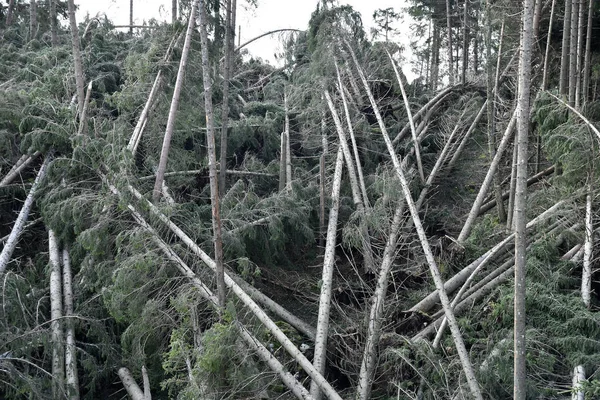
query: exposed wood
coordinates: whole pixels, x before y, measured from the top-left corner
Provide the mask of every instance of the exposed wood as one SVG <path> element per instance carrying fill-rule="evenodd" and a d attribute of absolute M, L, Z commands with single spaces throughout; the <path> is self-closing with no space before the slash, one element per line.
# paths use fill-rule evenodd
<path fill-rule="evenodd" d="M 589 185 L 586 200 L 585 227 L 585 237 L 583 263 L 582 276 L 581 293 L 583 302 L 589 309 L 591 305 L 591 294 L 592 272 L 593 251 L 594 245 L 593 213 L 592 208 L 592 189 Z"/>

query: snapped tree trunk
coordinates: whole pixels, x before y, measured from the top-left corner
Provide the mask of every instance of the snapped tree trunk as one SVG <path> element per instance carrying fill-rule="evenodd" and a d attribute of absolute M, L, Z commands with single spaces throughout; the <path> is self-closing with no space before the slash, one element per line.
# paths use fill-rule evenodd
<path fill-rule="evenodd" d="M 35 160 L 41 153 L 39 151 L 32 154 L 34 155 L 29 156 L 26 154 L 21 157 L 14 165 L 11 169 L 0 182 L 0 188 L 8 185 L 21 174 L 22 171 L 31 164 L 31 162 Z"/>
<path fill-rule="evenodd" d="M 563 23 L 563 30 L 561 54 L 561 65 L 560 72 L 559 91 L 561 96 L 568 96 L 569 70 L 569 48 L 571 28 L 571 18 L 572 0 L 565 0 L 565 7 Z"/>
<path fill-rule="evenodd" d="M 172 99 L 168 116 L 167 123 L 160 156 L 159 165 L 156 174 L 156 178 L 153 193 L 153 199 L 156 203 L 160 198 L 162 191 L 162 184 L 164 180 L 170 147 L 171 139 L 173 134 L 178 106 L 185 75 L 185 71 L 193 34 L 195 23 L 196 14 L 198 7 L 198 0 L 193 0 L 184 44 L 175 85 Z"/>
<path fill-rule="evenodd" d="M 346 46 L 350 52 L 357 69 L 365 91 L 367 94 L 376 117 L 397 175 L 400 181 L 405 200 L 409 208 L 412 219 L 414 225 L 433 278 L 435 285 L 439 292 L 442 305 L 447 317 L 455 344 L 472 396 L 476 399 L 483 399 L 478 383 L 476 378 L 457 322 L 452 311 L 448 297 L 444 289 L 444 285 L 437 264 L 433 255 L 420 218 L 411 194 L 409 186 L 402 167 L 389 136 L 385 125 L 377 104 L 371 91 L 365 76 L 361 69 L 357 59 L 350 45 L 346 41 Z"/>
<path fill-rule="evenodd" d="M 16 247 L 20 235 L 26 222 L 37 192 L 41 183 L 45 177 L 51 157 L 52 156 L 47 156 L 42 165 L 39 171 L 27 197 L 21 209 L 9 236 L 0 254 L 0 277 L 4 274 L 6 268 L 11 258 L 13 252 Z"/>
<path fill-rule="evenodd" d="M 80 117 L 83 111 L 85 95 L 84 91 L 85 83 L 85 78 L 84 74 L 80 46 L 79 34 L 76 21 L 74 0 L 68 0 L 68 10 L 71 33 L 72 48 L 74 61 L 75 76 L 78 107 L 77 113 Z"/>
<path fill-rule="evenodd" d="M 52 355 L 52 369 L 53 383 L 52 387 L 53 397 L 56 399 L 64 397 L 65 389 L 65 356 L 63 326 L 62 320 L 63 316 L 63 309 L 61 275 L 60 254 L 58 240 L 53 230 L 49 230 L 48 234 L 49 244 L 49 254 L 51 271 L 50 274 L 50 292 L 51 314 L 51 333 Z"/>
<path fill-rule="evenodd" d="M 217 175 L 215 141 L 214 130 L 214 117 L 212 99 L 212 86 L 210 72 L 211 69 L 208 52 L 208 22 L 204 0 L 199 0 L 199 6 L 201 23 L 200 30 L 204 92 L 204 98 L 207 128 L 206 132 L 209 174 L 211 198 L 212 216 L 213 240 L 215 254 L 216 270 L 217 292 L 220 307 L 224 309 L 226 298 L 226 289 L 224 279 L 224 272 L 222 242 L 222 228 L 220 212 L 218 179 Z"/>
<path fill-rule="evenodd" d="M 515 229 L 515 278 L 514 301 L 514 386 L 513 399 L 518 400 L 525 400 L 526 396 L 526 323 L 525 297 L 526 293 L 526 258 L 527 236 L 526 228 L 527 220 L 526 212 L 527 208 L 527 175 L 529 120 L 530 106 L 531 66 L 533 34 L 532 27 L 534 8 L 533 0 L 524 0 L 523 9 L 521 40 L 521 49 L 518 78 L 517 123 L 517 139 L 518 145 L 517 172 L 514 213 Z"/>
<path fill-rule="evenodd" d="M 335 259 L 335 251 L 337 239 L 337 226 L 339 207 L 339 194 L 341 185 L 343 165 L 344 159 L 342 145 L 340 144 L 337 155 L 332 189 L 331 202 L 327 232 L 326 247 L 324 256 L 323 269 L 321 284 L 321 291 L 319 299 L 319 306 L 317 327 L 315 341 L 313 364 L 316 370 L 319 374 L 324 375 L 325 370 L 330 308 L 331 303 L 332 281 Z M 321 392 L 317 382 L 312 381 L 310 390 L 311 396 L 316 400 L 321 399 Z"/>
<path fill-rule="evenodd" d="M 66 335 L 65 358 L 66 386 L 67 399 L 72 400 L 79 400 L 79 385 L 76 348 L 75 339 L 74 322 L 73 318 L 74 314 L 72 280 L 72 272 L 69 251 L 66 247 L 62 252 L 62 276 L 64 304 L 65 328 Z"/>

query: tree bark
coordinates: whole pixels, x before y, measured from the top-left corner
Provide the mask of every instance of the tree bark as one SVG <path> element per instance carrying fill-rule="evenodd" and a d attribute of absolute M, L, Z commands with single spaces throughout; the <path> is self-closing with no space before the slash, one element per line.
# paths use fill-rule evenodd
<path fill-rule="evenodd" d="M 124 387 L 132 400 L 145 400 L 144 393 L 135 380 L 128 369 L 123 367 L 118 370 L 118 374 L 122 382 Z"/>
<path fill-rule="evenodd" d="M 49 0 L 50 4 L 50 13 L 51 35 L 51 41 L 52 47 L 54 47 L 58 46 L 58 24 L 56 10 L 56 1 L 58 0 Z"/>
<path fill-rule="evenodd" d="M 212 99 L 212 86 L 210 72 L 211 69 L 208 52 L 208 22 L 204 0 L 199 0 L 199 8 L 201 23 L 200 30 L 204 92 L 205 109 L 207 126 L 206 134 L 211 198 L 212 214 L 213 240 L 215 256 L 216 268 L 217 294 L 220 307 L 224 310 L 226 303 L 226 290 L 224 278 L 224 271 L 222 241 L 222 228 L 220 212 L 219 195 L 219 189 L 217 173 L 214 129 L 214 117 Z"/>
<path fill-rule="evenodd" d="M 8 186 L 16 177 L 20 175 L 23 170 L 31 164 L 31 162 L 35 160 L 41 153 L 36 151 L 33 155 L 29 156 L 25 154 L 17 162 L 0 182 L 0 187 Z"/>
<path fill-rule="evenodd" d="M 75 9 L 74 0 L 68 0 L 68 10 L 71 33 L 72 47 L 73 53 L 77 96 L 78 104 L 78 108 L 77 112 L 80 117 L 83 111 L 85 95 L 84 91 L 85 83 L 85 76 L 84 76 L 80 45 L 79 34 L 75 14 Z"/>
<path fill-rule="evenodd" d="M 432 92 L 436 92 L 439 78 L 439 61 L 440 39 L 440 29 L 437 22 L 434 19 L 433 24 L 433 35 L 431 49 L 431 75 L 430 88 Z"/>
<path fill-rule="evenodd" d="M 585 0 L 580 0 L 579 8 L 578 23 L 577 34 L 576 65 L 576 74 L 575 78 L 576 82 L 575 93 L 575 108 L 580 109 L 582 95 L 581 94 L 582 80 L 583 70 L 582 72 L 583 52 L 583 43 L 585 39 L 584 34 L 585 4 Z"/>
<path fill-rule="evenodd" d="M 286 190 L 291 193 L 292 187 L 292 177 L 291 154 L 290 126 L 289 116 L 289 112 L 287 95 L 284 88 L 284 102 L 285 114 L 284 131 L 286 140 L 285 141 L 286 162 L 285 166 L 286 176 Z"/>
<path fill-rule="evenodd" d="M 515 283 L 514 306 L 514 386 L 513 399 L 518 400 L 525 400 L 526 396 L 526 311 L 525 307 L 526 287 L 526 257 L 527 235 L 526 229 L 527 219 L 526 213 L 527 207 L 527 175 L 529 120 L 530 105 L 531 65 L 533 32 L 532 27 L 534 8 L 533 0 L 524 0 L 523 7 L 521 42 L 521 50 L 519 66 L 518 83 L 517 118 L 517 137 L 518 145 L 517 172 L 514 213 L 515 227 Z"/>
<path fill-rule="evenodd" d="M 466 84 L 466 75 L 468 66 L 469 44 L 469 37 L 468 14 L 468 9 L 469 11 L 468 5 L 470 0 L 465 0 L 463 5 L 464 9 L 463 18 L 463 36 L 462 59 L 461 83 Z"/>
<path fill-rule="evenodd" d="M 80 118 L 78 131 L 78 135 L 84 135 L 88 133 L 87 118 L 88 111 L 91 93 L 92 91 L 93 81 L 90 81 L 87 88 L 86 95 L 84 101 L 83 108 L 80 114 Z"/>
<path fill-rule="evenodd" d="M 585 391 L 583 387 L 583 384 L 586 380 L 584 366 L 580 365 L 575 368 L 573 374 L 572 396 L 571 399 L 574 400 L 585 400 Z"/>
<path fill-rule="evenodd" d="M 589 99 L 589 93 L 591 65 L 591 53 L 592 31 L 593 22 L 594 6 L 594 0 L 589 0 L 588 15 L 587 26 L 586 41 L 585 58 L 584 62 L 582 98 L 582 104 L 585 105 Z"/>
<path fill-rule="evenodd" d="M 172 6 L 171 10 L 172 14 L 172 24 L 176 24 L 175 23 L 177 20 L 177 16 L 178 0 L 172 0 Z"/>
<path fill-rule="evenodd" d="M 570 33 L 569 54 L 569 76 L 568 83 L 569 87 L 568 92 L 568 101 L 570 106 L 575 106 L 576 85 L 577 79 L 578 35 L 578 27 L 579 5 L 581 0 L 570 0 L 572 1 Z"/>
<path fill-rule="evenodd" d="M 132 35 L 133 35 L 133 24 L 134 26 L 133 10 L 134 0 L 130 0 L 129 20 L 129 34 Z"/>
<path fill-rule="evenodd" d="M 15 5 L 15 0 L 9 0 L 8 5 L 8 7 L 6 17 L 6 25 L 7 27 L 13 24 L 12 23 L 12 22 Z"/>
<path fill-rule="evenodd" d="M 539 28 L 540 23 L 544 0 L 535 0 L 535 6 L 533 20 L 533 40 L 537 42 L 538 38 Z"/>
<path fill-rule="evenodd" d="M 457 322 L 451 309 L 449 299 L 444 289 L 444 285 L 436 262 L 430 247 L 419 215 L 412 197 L 412 195 L 401 164 L 397 156 L 378 108 L 365 76 L 362 71 L 354 53 L 350 45 L 346 43 L 347 47 L 351 54 L 368 97 L 376 117 L 397 175 L 400 181 L 405 200 L 409 208 L 413 223 L 416 230 L 434 281 L 435 285 L 439 292 L 442 305 L 448 319 L 454 341 L 472 396 L 476 399 L 483 399 L 479 386 L 477 381 Z"/>
<path fill-rule="evenodd" d="M 554 14 L 556 2 L 556 0 L 552 0 L 551 12 L 548 30 L 548 35 L 546 41 L 546 47 L 544 59 L 543 70 L 542 74 L 543 74 L 541 89 L 543 91 L 547 90 L 548 84 L 548 66 L 550 51 L 552 36 L 552 31 L 554 18 Z"/>
<path fill-rule="evenodd" d="M 73 318 L 74 314 L 72 281 L 72 272 L 69 251 L 66 247 L 62 252 L 62 267 L 64 306 L 66 340 L 65 355 L 66 387 L 67 397 L 70 400 L 79 400 L 79 384 L 77 364 L 77 358 Z"/>
<path fill-rule="evenodd" d="M 448 51 L 448 62 L 449 84 L 450 86 L 454 85 L 453 52 L 452 38 L 451 15 L 451 9 L 450 0 L 446 0 L 446 15 L 447 29 Z"/>
<path fill-rule="evenodd" d="M 63 316 L 63 310 L 60 257 L 58 240 L 53 230 L 49 230 L 48 234 L 49 242 L 49 254 L 51 271 L 50 276 L 51 326 L 52 360 L 52 373 L 53 379 L 52 392 L 55 399 L 63 398 L 65 391 L 65 356 L 63 326 L 62 320 Z"/>
<path fill-rule="evenodd" d="M 159 163 L 153 193 L 153 199 L 156 203 L 160 198 L 162 191 L 162 184 L 164 180 L 170 147 L 171 140 L 174 130 L 175 122 L 180 96 L 184 81 L 186 67 L 194 29 L 196 14 L 198 7 L 198 0 L 193 0 L 185 39 L 172 99 L 168 116 L 167 124 L 163 141 Z"/>
<path fill-rule="evenodd" d="M 38 27 L 37 18 L 37 4 L 36 0 L 30 0 L 30 25 L 29 30 L 30 40 L 35 38 L 38 35 L 36 35 Z"/>
<path fill-rule="evenodd" d="M 287 173 L 286 175 L 287 157 L 287 140 L 285 130 L 281 132 L 280 149 L 280 154 L 279 177 L 279 192 L 285 190 L 287 183 L 286 179 Z"/>
<path fill-rule="evenodd" d="M 344 159 L 342 145 L 340 144 L 337 155 L 332 189 L 331 202 L 327 232 L 326 247 L 324 257 L 319 304 L 318 318 L 313 362 L 314 368 L 319 374 L 324 375 L 325 369 L 328 333 L 332 286 L 332 281 L 335 259 L 335 254 L 337 231 L 337 226 L 339 207 L 339 195 L 342 177 Z M 321 392 L 317 382 L 312 381 L 310 390 L 311 396 L 316 400 L 321 399 Z"/>
<path fill-rule="evenodd" d="M 559 87 L 560 96 L 568 96 L 569 88 L 568 89 L 569 77 L 569 48 L 571 28 L 571 17 L 572 1 L 576 0 L 565 0 L 565 7 L 563 25 L 563 32 L 561 54 L 561 63 Z"/>
<path fill-rule="evenodd" d="M 582 282 L 581 290 L 582 300 L 586 307 L 590 308 L 591 302 L 591 293 L 592 271 L 593 249 L 594 243 L 593 236 L 594 232 L 593 228 L 592 197 L 592 189 L 589 185 L 586 200 L 585 229 L 584 256 L 583 259 Z"/>
<path fill-rule="evenodd" d="M 45 177 L 51 157 L 52 156 L 47 156 L 42 165 L 39 171 L 27 197 L 21 209 L 9 236 L 0 254 L 0 276 L 2 276 L 11 258 L 13 252 L 16 247 L 20 235 L 26 222 L 36 194 L 42 181 Z"/>

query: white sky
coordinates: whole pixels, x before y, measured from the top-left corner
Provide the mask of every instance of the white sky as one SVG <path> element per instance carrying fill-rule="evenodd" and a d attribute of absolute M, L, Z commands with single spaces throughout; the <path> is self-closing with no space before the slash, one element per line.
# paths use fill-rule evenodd
<path fill-rule="evenodd" d="M 311 15 L 320 0 L 258 0 L 258 8 L 249 8 L 245 0 L 238 0 L 237 24 L 241 27 L 241 43 L 271 30 L 286 28 L 306 29 Z M 111 19 L 115 25 L 125 25 L 129 23 L 129 0 L 75 0 L 79 6 L 78 21 L 82 19 L 87 12 L 92 16 L 105 13 Z M 134 24 L 140 24 L 145 20 L 155 18 L 160 21 L 171 21 L 171 0 L 134 0 Z M 341 0 L 339 4 L 348 4 L 361 14 L 368 36 L 373 25 L 372 14 L 377 9 L 392 7 L 399 13 L 406 4 L 406 0 Z M 258 40 L 247 47 L 250 53 L 274 64 L 274 53 L 281 51 L 278 37 L 276 35 Z M 405 33 L 395 38 L 409 50 L 408 17 L 404 17 L 404 21 L 398 21 L 396 28 L 403 30 Z M 411 81 L 413 76 L 407 64 L 403 69 Z"/>

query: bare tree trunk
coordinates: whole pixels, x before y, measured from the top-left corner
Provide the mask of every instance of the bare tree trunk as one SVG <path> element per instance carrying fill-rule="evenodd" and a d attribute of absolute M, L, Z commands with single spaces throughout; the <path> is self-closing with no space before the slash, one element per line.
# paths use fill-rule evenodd
<path fill-rule="evenodd" d="M 79 384 L 77 363 L 75 337 L 73 320 L 74 312 L 73 301 L 72 278 L 72 272 L 69 252 L 67 248 L 64 248 L 62 254 L 62 267 L 64 306 L 64 311 L 66 331 L 65 363 L 66 379 L 66 386 L 67 398 L 70 400 L 79 400 Z"/>
<path fill-rule="evenodd" d="M 198 0 L 193 0 L 183 49 L 173 95 L 171 103 L 159 163 L 157 171 L 153 194 L 153 199 L 156 203 L 160 198 L 162 191 L 162 183 L 164 180 L 164 176 L 166 169 L 171 140 L 173 134 L 180 95 L 184 82 L 185 72 L 195 24 L 196 13 L 198 8 Z"/>
<path fill-rule="evenodd" d="M 287 95 L 284 88 L 284 97 L 285 119 L 285 125 L 284 130 L 286 139 L 285 143 L 286 145 L 285 149 L 286 155 L 286 163 L 285 167 L 286 175 L 286 190 L 291 192 L 292 188 L 292 177 L 291 154 L 290 126 L 288 104 Z"/>
<path fill-rule="evenodd" d="M 6 25 L 7 27 L 11 25 L 12 23 L 13 16 L 15 5 L 15 0 L 9 0 L 7 12 L 6 17 Z"/>
<path fill-rule="evenodd" d="M 287 184 L 286 178 L 287 174 L 286 175 L 287 157 L 287 138 L 284 130 L 281 134 L 280 154 L 279 187 L 280 192 L 286 188 Z"/>
<path fill-rule="evenodd" d="M 525 303 L 526 291 L 526 258 L 527 236 L 526 228 L 527 220 L 526 212 L 527 208 L 527 175 L 529 120 L 530 105 L 531 65 L 533 32 L 532 27 L 534 8 L 533 0 L 524 0 L 523 9 L 521 43 L 521 49 L 518 78 L 517 127 L 518 152 L 514 215 L 515 225 L 515 271 L 514 316 L 514 390 L 513 399 L 518 400 L 525 400 L 526 396 L 526 315 Z"/>
<path fill-rule="evenodd" d="M 56 10 L 56 1 L 58 0 L 49 0 L 50 2 L 50 11 L 51 37 L 51 41 L 52 47 L 56 47 L 58 44 L 58 24 Z"/>
<path fill-rule="evenodd" d="M 52 156 L 47 156 L 39 171 L 27 197 L 21 209 L 9 236 L 0 254 L 0 276 L 2 276 L 11 258 L 13 252 L 16 247 L 20 235 L 26 222 L 33 203 L 33 201 L 41 183 L 45 177 L 51 157 Z"/>
<path fill-rule="evenodd" d="M 433 24 L 433 36 L 431 48 L 431 76 L 430 87 L 433 92 L 437 91 L 437 86 L 439 78 L 439 61 L 440 39 L 440 29 L 436 21 L 434 19 Z"/>
<path fill-rule="evenodd" d="M 541 17 L 544 0 L 535 0 L 535 6 L 533 20 L 533 35 L 534 41 L 537 41 L 538 39 L 539 28 Z"/>
<path fill-rule="evenodd" d="M 90 98 L 91 96 L 93 81 L 90 81 L 88 85 L 84 102 L 82 111 L 80 113 L 80 118 L 78 131 L 78 135 L 83 135 L 87 134 L 88 130 L 87 121 L 87 116 Z"/>
<path fill-rule="evenodd" d="M 226 31 L 225 38 L 225 57 L 223 67 L 223 99 L 221 121 L 222 128 L 221 131 L 221 142 L 219 164 L 220 162 L 219 183 L 220 196 L 225 193 L 226 178 L 227 154 L 228 123 L 229 105 L 229 91 L 231 72 L 234 53 L 233 53 L 235 30 L 234 10 L 235 4 L 235 0 L 226 0 L 226 20 L 225 27 Z"/>
<path fill-rule="evenodd" d="M 398 83 L 400 87 L 410 126 L 411 130 L 416 159 L 420 178 L 422 183 L 425 183 L 425 179 L 420 152 L 420 147 L 418 139 L 412 114 L 410 109 L 410 105 L 405 91 L 403 82 L 397 67 L 394 61 L 389 52 L 387 52 L 389 58 L 396 75 Z"/>
<path fill-rule="evenodd" d="M 39 151 L 32 154 L 34 155 L 29 156 L 25 154 L 15 164 L 7 174 L 0 182 L 0 187 L 8 186 L 16 177 L 20 175 L 23 170 L 31 164 L 31 162 L 35 160 L 41 153 Z"/>
<path fill-rule="evenodd" d="M 202 64 L 204 91 L 205 108 L 207 127 L 206 135 L 211 198 L 212 214 L 213 239 L 215 255 L 216 269 L 217 293 L 220 308 L 225 309 L 226 294 L 226 290 L 224 278 L 224 272 L 222 242 L 222 229 L 220 212 L 218 179 L 216 169 L 216 162 L 214 129 L 214 117 L 212 99 L 212 87 L 210 73 L 210 63 L 208 53 L 208 23 L 205 5 L 205 0 L 199 0 L 199 9 L 201 22 L 200 31 L 202 54 Z"/>
<path fill-rule="evenodd" d="M 570 41 L 569 48 L 570 53 L 569 58 L 569 78 L 568 101 L 570 106 L 575 106 L 576 85 L 577 79 L 578 35 L 578 27 L 579 5 L 581 0 L 572 0 Z"/>
<path fill-rule="evenodd" d="M 326 228 L 325 221 L 326 197 L 325 190 L 326 192 L 325 173 L 325 152 L 320 156 L 319 171 L 319 179 L 320 197 L 319 220 L 319 247 L 324 250 L 325 242 Z"/>
<path fill-rule="evenodd" d="M 51 270 L 50 277 L 51 326 L 52 359 L 53 393 L 53 398 L 58 399 L 64 397 L 65 389 L 65 364 L 64 337 L 62 323 L 63 311 L 60 257 L 58 241 L 54 232 L 50 229 L 48 233 L 49 243 L 49 253 Z"/>
<path fill-rule="evenodd" d="M 479 214 L 479 209 L 483 203 L 487 192 L 492 182 L 504 152 L 512 136 L 513 130 L 517 121 L 517 113 L 514 112 L 505 132 L 497 151 L 491 163 L 483 183 L 470 211 L 466 221 L 457 239 L 458 243 L 463 243 L 468 238 L 475 220 Z"/>
<path fill-rule="evenodd" d="M 177 20 L 178 19 L 177 16 L 178 0 L 172 0 L 172 6 L 171 10 L 172 14 L 172 23 L 174 24 Z"/>
<path fill-rule="evenodd" d="M 132 35 L 133 35 L 133 27 L 134 23 L 133 12 L 133 8 L 134 0 L 130 0 L 129 25 L 130 25 L 129 30 L 129 34 Z"/>
<path fill-rule="evenodd" d="M 512 162 L 510 183 L 509 192 L 508 211 L 506 227 L 509 231 L 514 231 L 513 215 L 514 217 L 514 204 L 516 189 L 517 166 L 518 160 L 518 141 L 515 139 L 513 146 L 513 155 Z"/>
<path fill-rule="evenodd" d="M 583 387 L 583 384 L 586 380 L 584 366 L 580 365 L 575 368 L 573 374 L 572 396 L 571 397 L 572 400 L 585 400 L 585 391 Z"/>
<path fill-rule="evenodd" d="M 466 83 L 466 74 L 468 65 L 469 45 L 469 37 L 468 14 L 468 9 L 469 11 L 468 5 L 470 0 L 465 0 L 463 5 L 464 9 L 463 18 L 463 37 L 462 62 L 461 81 L 462 85 Z"/>
<path fill-rule="evenodd" d="M 584 56 L 583 55 L 583 42 L 585 38 L 584 36 L 585 4 L 585 0 L 580 0 L 579 8 L 578 23 L 577 34 L 576 65 L 576 74 L 575 78 L 576 82 L 575 93 L 575 108 L 580 109 L 582 94 L 581 96 L 582 76 L 582 64 Z"/>
<path fill-rule="evenodd" d="M 412 197 L 412 195 L 401 164 L 397 156 L 378 108 L 365 76 L 362 71 L 354 53 L 350 45 L 346 43 L 359 73 L 364 89 L 368 96 L 384 138 L 385 143 L 392 160 L 396 173 L 400 181 L 403 193 L 407 204 L 409 208 L 412 219 L 414 225 L 430 269 L 435 285 L 439 292 L 442 305 L 447 317 L 455 344 L 472 396 L 476 399 L 483 399 L 479 386 L 477 381 L 457 322 L 452 311 L 448 297 L 444 289 L 444 285 L 436 262 L 434 258 L 419 215 Z"/>
<path fill-rule="evenodd" d="M 404 212 L 404 202 L 402 202 L 397 207 L 391 224 L 390 231 L 382 259 L 382 262 L 376 287 L 372 299 L 368 324 L 368 328 L 359 375 L 359 380 L 357 390 L 357 400 L 366 400 L 370 398 L 371 386 L 376 366 L 377 346 L 381 333 L 382 318 L 385 298 L 387 291 L 389 273 L 395 257 L 400 227 L 403 220 Z"/>
<path fill-rule="evenodd" d="M 331 203 L 327 233 L 326 247 L 324 257 L 319 306 L 318 317 L 313 364 L 319 374 L 324 375 L 325 370 L 330 308 L 332 288 L 332 281 L 335 259 L 336 238 L 339 207 L 339 195 L 342 177 L 344 159 L 342 145 L 340 145 L 338 149 L 332 188 Z M 321 399 L 321 392 L 319 387 L 315 381 L 311 382 L 310 394 L 316 400 Z"/>
<path fill-rule="evenodd" d="M 449 83 L 450 87 L 454 85 L 453 52 L 452 38 L 451 15 L 451 11 L 450 0 L 446 0 L 446 15 L 448 43 L 448 63 Z"/>
<path fill-rule="evenodd" d="M 118 374 L 122 382 L 124 387 L 132 400 L 145 400 L 144 393 L 135 380 L 128 369 L 123 367 L 118 370 Z"/>
<path fill-rule="evenodd" d="M 80 45 L 79 34 L 75 14 L 75 9 L 74 0 L 68 0 L 68 10 L 71 33 L 72 46 L 74 62 L 76 89 L 78 104 L 78 108 L 77 112 L 79 116 L 83 112 L 85 95 L 84 91 L 85 83 L 85 76 L 84 76 Z"/>
<path fill-rule="evenodd" d="M 584 256 L 583 260 L 582 283 L 581 289 L 582 299 L 586 307 L 590 308 L 591 302 L 591 289 L 592 271 L 593 249 L 594 244 L 593 235 L 594 231 L 593 229 L 592 196 L 592 189 L 589 185 L 586 201 L 585 230 Z"/>
<path fill-rule="evenodd" d="M 366 272 L 375 273 L 375 266 L 372 253 L 368 229 L 366 222 L 366 209 L 362 199 L 352 155 L 348 146 L 347 139 L 342 124 L 328 91 L 326 90 L 324 94 L 331 112 L 338 135 L 340 143 L 346 163 L 351 187 L 354 204 L 360 217 L 359 221 L 363 251 L 364 263 L 364 268 Z"/>
<path fill-rule="evenodd" d="M 582 98 L 582 104 L 585 105 L 589 99 L 590 74 L 591 68 L 591 53 L 592 31 L 593 22 L 594 6 L 594 0 L 589 0 L 588 15 L 587 26 L 586 41 L 585 58 L 584 62 Z"/>
<path fill-rule="evenodd" d="M 568 77 L 569 73 L 569 47 L 571 27 L 571 18 L 572 0 L 565 0 L 565 7 L 563 25 L 563 31 L 561 55 L 561 63 L 559 87 L 559 91 L 562 96 L 568 96 L 569 90 L 568 85 L 569 81 Z"/>
<path fill-rule="evenodd" d="M 38 35 L 36 35 L 38 27 L 37 18 L 37 4 L 36 0 L 30 0 L 30 25 L 29 30 L 30 40 L 35 38 Z"/>
<path fill-rule="evenodd" d="M 556 0 L 552 0 L 551 12 L 548 30 L 548 35 L 546 41 L 546 47 L 544 59 L 543 70 L 543 75 L 541 89 L 543 91 L 547 90 L 548 84 L 548 66 L 552 35 L 552 31 L 554 18 L 554 14 L 556 2 Z"/>

